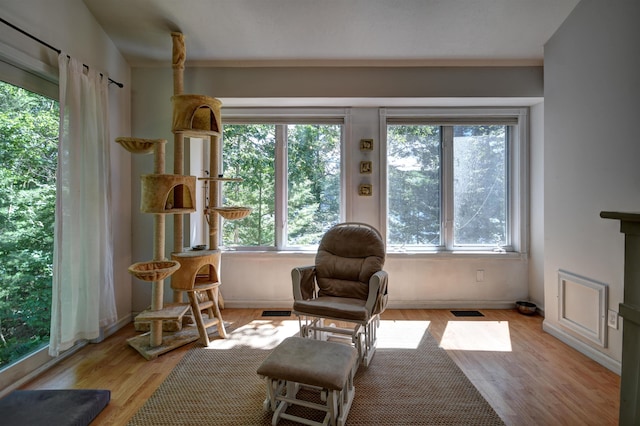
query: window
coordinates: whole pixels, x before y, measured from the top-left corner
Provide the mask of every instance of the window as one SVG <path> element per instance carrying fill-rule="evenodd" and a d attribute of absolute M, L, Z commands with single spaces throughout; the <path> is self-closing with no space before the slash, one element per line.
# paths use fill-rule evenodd
<path fill-rule="evenodd" d="M 48 97 L 6 82 L 19 71 L 2 62 L 0 72 L 0 163 L 0 271 L 0 368 L 13 364 L 30 354 L 47 346 L 49 342 L 53 243 L 56 194 L 56 177 L 59 114 L 58 102 Z M 56 93 L 47 82 L 42 82 L 46 90 L 37 90 L 48 95 Z M 17 81 L 28 83 L 36 79 L 33 75 L 28 76 Z M 24 84 L 31 89 L 39 85 Z"/>
<path fill-rule="evenodd" d="M 525 154 L 526 134 L 526 109 L 492 111 L 476 110 L 437 112 L 433 110 L 384 110 L 386 146 L 387 190 L 387 243 L 390 250 L 475 251 L 515 251 L 524 249 L 524 225 L 526 218 L 526 188 L 522 183 L 527 170 Z"/>
<path fill-rule="evenodd" d="M 222 205 L 237 205 L 251 207 L 253 212 L 246 218 L 235 221 L 223 221 L 221 241 L 223 247 L 273 249 L 314 249 L 327 229 L 342 220 L 342 190 L 341 153 L 345 119 L 343 115 L 338 118 L 299 117 L 287 118 L 268 118 L 256 116 L 239 119 L 226 110 L 222 141 L 223 159 L 222 169 L 226 177 L 239 177 L 243 181 L 224 183 Z"/>

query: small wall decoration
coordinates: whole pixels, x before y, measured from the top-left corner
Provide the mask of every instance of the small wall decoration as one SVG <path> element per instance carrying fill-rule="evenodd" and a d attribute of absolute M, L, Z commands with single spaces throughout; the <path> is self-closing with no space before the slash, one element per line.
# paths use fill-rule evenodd
<path fill-rule="evenodd" d="M 373 149 L 373 139 L 361 139 L 360 142 L 360 150 L 363 151 L 372 151 Z"/>
<path fill-rule="evenodd" d="M 358 190 L 358 194 L 361 196 L 372 196 L 372 185 L 370 184 L 360 184 Z"/>
<path fill-rule="evenodd" d="M 370 161 L 361 161 L 360 164 L 360 173 L 363 174 L 371 174 L 372 172 L 372 162 Z"/>

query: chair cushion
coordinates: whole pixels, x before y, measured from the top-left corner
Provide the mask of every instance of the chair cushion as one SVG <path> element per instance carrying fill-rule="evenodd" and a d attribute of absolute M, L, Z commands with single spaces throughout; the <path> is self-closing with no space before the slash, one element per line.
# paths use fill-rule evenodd
<path fill-rule="evenodd" d="M 329 296 L 353 298 L 366 300 L 368 296 L 368 281 L 374 273 L 381 270 L 384 264 L 385 254 L 384 243 L 376 232 L 369 228 L 356 226 L 338 226 L 329 230 L 323 237 L 319 246 L 315 261 L 316 269 L 316 277 L 320 296 Z"/>
<path fill-rule="evenodd" d="M 357 352 L 353 347 L 338 343 L 328 342 L 297 337 L 288 337 L 276 347 L 257 369 L 257 373 L 262 376 L 322 387 L 333 390 L 342 390 L 352 369 L 356 363 Z"/>
<path fill-rule="evenodd" d="M 370 318 L 371 314 L 365 307 L 365 300 L 353 298 L 321 296 L 311 300 L 295 300 L 293 308 L 296 313 L 309 315 L 313 316 L 324 317 L 338 318 L 346 320 L 351 320 L 359 322 L 367 322 Z"/>

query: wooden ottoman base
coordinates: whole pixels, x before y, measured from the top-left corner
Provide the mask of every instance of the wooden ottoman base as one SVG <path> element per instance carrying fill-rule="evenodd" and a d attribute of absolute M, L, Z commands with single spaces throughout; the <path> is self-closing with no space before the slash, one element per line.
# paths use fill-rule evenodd
<path fill-rule="evenodd" d="M 264 409 L 274 411 L 272 425 L 276 425 L 281 418 L 295 421 L 312 426 L 330 425 L 337 426 L 344 425 L 355 394 L 353 379 L 357 363 L 357 350 L 351 346 L 337 343 L 294 337 L 289 337 L 277 346 L 258 368 L 257 373 L 266 378 L 267 392 Z M 323 422 L 319 422 L 300 417 L 286 412 L 288 405 L 298 405 L 326 412 Z M 297 398 L 298 391 L 303 387 L 318 390 L 320 394 L 320 399 L 326 404 L 321 404 Z"/>

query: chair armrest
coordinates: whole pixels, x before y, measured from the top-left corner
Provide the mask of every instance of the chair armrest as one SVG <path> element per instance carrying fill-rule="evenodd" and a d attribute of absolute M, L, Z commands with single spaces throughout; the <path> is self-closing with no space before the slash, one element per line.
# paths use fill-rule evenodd
<path fill-rule="evenodd" d="M 297 267 L 292 269 L 291 273 L 292 279 L 294 300 L 307 300 L 315 297 L 316 286 L 315 279 L 315 266 L 305 266 L 303 267 Z"/>
<path fill-rule="evenodd" d="M 380 314 L 385 310 L 387 304 L 388 294 L 387 296 L 388 275 L 386 271 L 379 271 L 372 275 L 369 281 L 369 292 L 365 307 L 371 315 Z"/>

